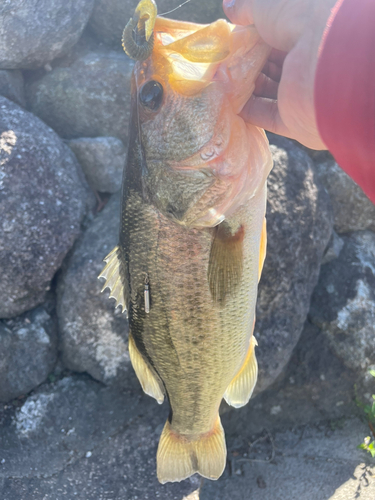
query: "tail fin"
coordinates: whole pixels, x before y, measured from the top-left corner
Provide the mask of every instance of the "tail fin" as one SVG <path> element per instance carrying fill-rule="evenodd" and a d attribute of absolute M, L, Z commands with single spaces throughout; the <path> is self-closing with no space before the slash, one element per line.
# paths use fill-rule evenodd
<path fill-rule="evenodd" d="M 171 428 L 170 424 L 167 420 L 160 439 L 157 455 L 157 474 L 158 478 L 161 483 L 180 481 L 189 477 L 193 474 L 197 472 L 204 477 L 215 480 L 219 478 L 224 470 L 226 462 L 226 448 L 224 432 L 221 423 L 219 415 L 215 425 L 209 433 L 200 436 L 195 440 L 191 440 L 174 432 Z"/>

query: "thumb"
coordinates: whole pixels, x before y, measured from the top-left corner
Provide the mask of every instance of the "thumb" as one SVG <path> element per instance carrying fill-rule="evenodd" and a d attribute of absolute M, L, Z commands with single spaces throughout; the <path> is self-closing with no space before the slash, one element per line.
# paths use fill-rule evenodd
<path fill-rule="evenodd" d="M 252 0 L 223 0 L 223 6 L 224 12 L 233 24 L 246 25 L 253 24 L 252 4 Z"/>
<path fill-rule="evenodd" d="M 277 100 L 262 97 L 258 97 L 253 95 L 245 105 L 240 115 L 245 121 L 251 123 L 251 124 L 269 131 L 273 133 L 287 137 L 291 137 L 288 129 L 285 125 L 280 115 Z"/>

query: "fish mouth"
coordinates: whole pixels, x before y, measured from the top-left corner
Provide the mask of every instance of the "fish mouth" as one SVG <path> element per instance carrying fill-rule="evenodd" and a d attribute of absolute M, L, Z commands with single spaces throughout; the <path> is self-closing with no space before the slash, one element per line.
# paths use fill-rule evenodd
<path fill-rule="evenodd" d="M 163 18 L 157 18 L 155 26 L 155 42 L 153 58 L 158 61 L 161 56 L 165 67 L 166 79 L 173 90 L 185 96 L 194 96 L 212 84 L 218 83 L 224 87 L 224 92 L 232 103 L 235 113 L 239 114 L 245 104 L 252 94 L 255 88 L 255 82 L 272 50 L 260 37 L 254 26 L 237 26 L 221 19 L 209 25 L 192 25 L 188 22 L 183 36 L 179 31 L 175 42 L 168 31 L 170 22 L 165 27 Z"/>
<path fill-rule="evenodd" d="M 125 28 L 123 40 L 124 50 L 134 59 L 141 61 L 147 60 L 146 65 L 139 66 L 139 71 L 145 75 L 152 76 L 158 75 L 163 81 L 168 82 L 172 89 L 186 96 L 197 94 L 214 81 L 225 80 L 229 86 L 235 82 L 239 71 L 234 72 L 235 67 L 239 68 L 242 61 L 250 58 L 253 63 L 250 68 L 246 68 L 248 73 L 258 66 L 255 61 L 261 59 L 260 66 L 262 67 L 269 53 L 269 48 L 260 38 L 254 26 L 237 26 L 221 19 L 207 25 L 172 20 L 158 16 L 154 17 L 156 12 L 153 0 L 142 0 L 139 4 L 134 15 Z M 143 34 L 141 41 L 137 43 L 138 37 Z M 257 53 L 254 60 L 254 52 Z"/>

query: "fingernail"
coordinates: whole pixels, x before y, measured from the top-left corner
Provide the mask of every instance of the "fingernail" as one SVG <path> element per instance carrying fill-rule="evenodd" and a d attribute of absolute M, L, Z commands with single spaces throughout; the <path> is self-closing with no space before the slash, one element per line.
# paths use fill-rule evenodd
<path fill-rule="evenodd" d="M 226 8 L 233 8 L 236 2 L 236 0 L 223 0 L 223 7 Z"/>

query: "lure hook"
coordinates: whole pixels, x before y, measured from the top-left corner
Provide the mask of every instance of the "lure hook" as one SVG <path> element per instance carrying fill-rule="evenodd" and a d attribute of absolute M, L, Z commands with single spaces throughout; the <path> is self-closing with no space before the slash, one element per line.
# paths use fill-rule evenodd
<path fill-rule="evenodd" d="M 130 19 L 123 32 L 122 41 L 122 45 L 124 50 L 128 56 L 135 60 L 142 61 L 148 58 L 152 52 L 154 43 L 154 28 L 157 15 L 157 7 L 154 0 L 141 0 L 136 7 L 133 18 Z"/>

